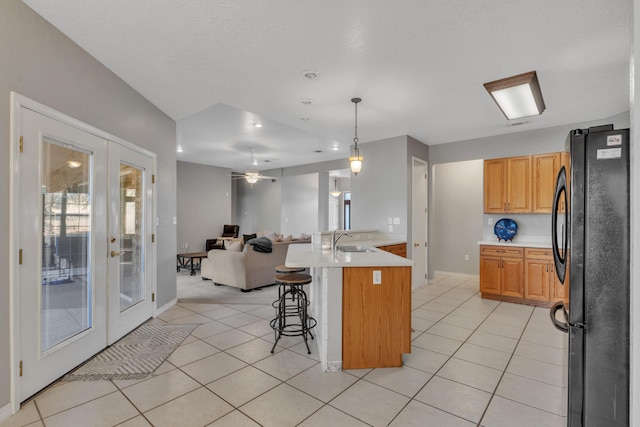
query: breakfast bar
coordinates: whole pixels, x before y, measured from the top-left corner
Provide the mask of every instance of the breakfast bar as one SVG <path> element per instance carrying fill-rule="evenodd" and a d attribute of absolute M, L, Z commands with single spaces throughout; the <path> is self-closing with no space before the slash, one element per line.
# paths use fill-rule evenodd
<path fill-rule="evenodd" d="M 286 267 L 310 267 L 313 281 L 310 286 L 311 311 L 316 320 L 315 337 L 323 371 L 402 366 L 402 353 L 410 353 L 411 344 L 411 269 L 413 261 L 370 246 L 338 246 L 335 250 L 322 248 L 319 244 L 290 245 L 286 260 Z"/>

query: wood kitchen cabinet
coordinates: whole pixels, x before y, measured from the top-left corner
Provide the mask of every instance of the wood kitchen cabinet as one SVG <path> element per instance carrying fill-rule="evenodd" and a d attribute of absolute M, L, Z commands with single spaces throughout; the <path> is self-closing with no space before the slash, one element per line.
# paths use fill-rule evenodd
<path fill-rule="evenodd" d="M 480 261 L 480 290 L 482 294 L 499 295 L 518 298 L 523 298 L 523 248 L 517 247 L 487 246 L 481 246 Z"/>
<path fill-rule="evenodd" d="M 509 246 L 499 246 L 481 245 L 480 250 L 480 290 L 483 298 L 497 299 L 512 302 L 548 306 L 556 301 L 567 300 L 568 294 L 568 276 L 564 285 L 558 279 L 555 270 L 552 249 L 548 248 L 529 248 Z"/>
<path fill-rule="evenodd" d="M 556 153 L 550 153 L 535 155 L 533 157 L 532 208 L 532 213 L 551 213 L 556 182 L 558 173 L 563 165 L 568 171 L 567 179 L 570 175 L 569 166 L 569 153 L 561 152 Z M 561 197 L 559 211 L 564 212 L 565 210 L 564 201 Z"/>
<path fill-rule="evenodd" d="M 552 249 L 532 248 L 525 248 L 525 298 L 534 300 L 555 302 L 563 300 L 565 293 L 565 286 L 559 280 L 555 271 Z M 568 276 L 564 281 L 568 287 Z"/>
<path fill-rule="evenodd" d="M 380 249 L 393 254 L 399 256 L 406 258 L 407 254 L 406 246 L 406 242 L 401 244 L 396 244 L 390 245 L 378 246 L 378 249 Z"/>
<path fill-rule="evenodd" d="M 484 165 L 484 213 L 531 213 L 532 209 L 531 200 L 531 171 L 532 155 L 506 158 L 485 160 Z"/>

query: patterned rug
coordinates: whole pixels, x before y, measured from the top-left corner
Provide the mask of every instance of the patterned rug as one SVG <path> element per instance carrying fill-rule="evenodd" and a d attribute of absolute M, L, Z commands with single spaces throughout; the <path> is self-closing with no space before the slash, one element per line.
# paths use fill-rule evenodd
<path fill-rule="evenodd" d="M 198 325 L 153 324 L 147 325 L 143 324 L 111 346 L 106 349 L 75 370 L 63 377 L 63 381 L 79 381 L 122 379 L 142 379 L 152 374 L 177 347 L 182 343 Z"/>

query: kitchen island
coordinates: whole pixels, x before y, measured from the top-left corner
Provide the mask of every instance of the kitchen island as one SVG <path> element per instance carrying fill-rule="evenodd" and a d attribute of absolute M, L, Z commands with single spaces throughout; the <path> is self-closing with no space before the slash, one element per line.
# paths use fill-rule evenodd
<path fill-rule="evenodd" d="M 411 343 L 411 271 L 412 261 L 370 246 L 357 248 L 365 252 L 345 252 L 338 250 L 323 249 L 319 244 L 290 245 L 285 264 L 289 267 L 310 267 L 313 281 L 310 286 L 311 311 L 317 322 L 314 332 L 323 371 L 337 371 L 343 369 L 352 369 L 402 366 L 402 353 L 410 353 Z"/>

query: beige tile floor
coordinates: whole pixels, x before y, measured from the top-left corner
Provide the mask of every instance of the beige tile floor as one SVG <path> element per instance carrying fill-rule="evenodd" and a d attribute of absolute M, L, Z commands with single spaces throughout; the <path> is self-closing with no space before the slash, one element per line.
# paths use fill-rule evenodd
<path fill-rule="evenodd" d="M 480 426 L 491 427 L 564 426 L 566 422 L 566 355 L 567 337 L 551 326 L 547 309 L 484 300 L 479 297 L 477 280 L 453 276 L 439 276 L 433 285 L 425 286 L 413 292 L 413 316 L 412 353 L 404 356 L 405 367 L 328 373 L 321 372 L 316 349 L 309 356 L 300 338 L 282 338 L 274 354 L 270 353 L 274 335 L 267 324 L 273 309 L 258 304 L 178 304 L 153 321 L 159 322 L 200 324 L 150 379 L 129 381 L 59 382 L 25 403 L 20 411 L 0 426 L 181 426 L 276 426 L 333 427 L 366 426 Z"/>

